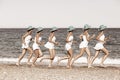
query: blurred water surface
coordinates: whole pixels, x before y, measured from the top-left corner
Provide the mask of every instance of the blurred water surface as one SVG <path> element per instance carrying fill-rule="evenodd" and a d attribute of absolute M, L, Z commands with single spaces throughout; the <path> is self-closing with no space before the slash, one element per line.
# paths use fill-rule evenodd
<path fill-rule="evenodd" d="M 21 47 L 21 36 L 25 33 L 27 29 L 23 28 L 9 28 L 3 29 L 5 28 L 0 28 L 0 57 L 11 57 L 15 58 L 19 56 L 20 55 L 22 50 Z M 120 28 L 108 28 L 107 30 L 106 28 L 105 34 L 106 36 L 111 35 L 111 37 L 110 41 L 107 42 L 105 46 L 109 51 L 110 53 L 109 58 L 116 59 L 120 58 Z M 66 53 L 65 48 L 64 50 L 66 36 L 67 34 L 67 29 L 65 28 L 61 28 L 55 33 L 56 35 L 57 40 L 60 44 L 60 45 L 55 47 L 56 51 L 56 55 L 65 55 Z M 78 28 L 73 32 L 74 36 L 74 40 L 78 42 L 71 47 L 73 47 L 74 55 L 78 54 L 79 52 L 79 45 L 80 41 L 79 36 L 82 32 L 83 30 L 80 28 Z M 47 42 L 50 31 L 50 29 L 49 28 L 45 28 L 42 34 L 42 38 L 45 43 Z M 95 39 L 93 40 L 91 40 L 89 44 L 89 47 L 91 51 L 92 56 L 93 55 L 95 54 L 95 50 L 93 48 L 97 42 Z M 41 50 L 42 50 L 43 54 L 48 54 L 48 48 L 47 50 L 44 46 L 40 46 Z M 90 35 L 95 34 L 97 35 L 98 33 L 97 29 L 92 29 L 89 31 Z M 36 31 L 36 29 L 35 29 L 32 34 L 33 38 L 34 38 Z M 104 54 L 102 52 L 99 57 L 100 57 Z M 34 42 L 31 42 L 31 47 L 33 43 Z M 86 56 L 86 54 L 83 55 Z"/>

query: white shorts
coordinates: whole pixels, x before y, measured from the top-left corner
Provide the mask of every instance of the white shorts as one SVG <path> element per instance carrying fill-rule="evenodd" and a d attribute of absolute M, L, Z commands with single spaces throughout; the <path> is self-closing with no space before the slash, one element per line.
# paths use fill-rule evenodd
<path fill-rule="evenodd" d="M 35 43 L 33 45 L 33 50 L 40 49 L 39 45 Z"/>
<path fill-rule="evenodd" d="M 103 43 L 97 43 L 94 48 L 94 49 L 99 50 L 104 48 Z"/>
<path fill-rule="evenodd" d="M 73 45 L 71 45 L 67 43 L 66 42 L 65 48 L 67 51 L 72 48 L 70 47 Z"/>
<path fill-rule="evenodd" d="M 25 49 L 29 47 L 29 44 L 24 45 L 26 44 L 22 44 L 22 48 Z"/>
<path fill-rule="evenodd" d="M 88 47 L 88 43 L 89 42 L 83 41 L 79 44 L 79 48 L 84 48 Z"/>
<path fill-rule="evenodd" d="M 54 49 L 54 44 L 49 42 L 47 42 L 44 46 L 49 49 Z"/>

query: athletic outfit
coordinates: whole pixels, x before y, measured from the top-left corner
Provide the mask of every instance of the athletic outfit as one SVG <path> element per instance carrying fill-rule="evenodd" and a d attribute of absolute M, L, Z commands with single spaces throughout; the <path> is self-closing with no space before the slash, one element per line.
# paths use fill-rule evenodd
<path fill-rule="evenodd" d="M 33 50 L 40 49 L 39 44 L 37 44 L 36 40 L 36 36 L 33 44 Z M 39 37 L 38 41 L 39 43 L 42 39 L 42 37 Z"/>
<path fill-rule="evenodd" d="M 29 44 L 32 38 L 32 37 L 33 36 L 29 35 L 25 37 L 25 43 L 26 44 L 22 43 L 22 48 L 26 48 L 25 49 L 29 47 Z"/>
<path fill-rule="evenodd" d="M 104 42 L 100 42 L 100 41 L 95 45 L 94 49 L 99 50 L 104 48 L 103 43 L 104 45 Z M 104 33 L 99 39 L 102 41 L 104 41 L 105 37 Z"/>
<path fill-rule="evenodd" d="M 88 42 L 86 36 L 87 35 L 82 35 L 82 39 L 83 41 L 79 44 L 79 48 L 84 48 L 88 47 Z"/>
<path fill-rule="evenodd" d="M 49 49 L 54 49 L 54 43 L 51 43 L 54 42 L 55 42 L 56 38 L 57 37 L 53 36 L 52 41 L 52 42 L 50 42 L 48 41 L 44 46 Z"/>
<path fill-rule="evenodd" d="M 68 40 L 69 42 L 66 43 L 65 48 L 68 52 L 69 48 L 70 50 L 73 42 L 73 36 L 70 36 Z"/>

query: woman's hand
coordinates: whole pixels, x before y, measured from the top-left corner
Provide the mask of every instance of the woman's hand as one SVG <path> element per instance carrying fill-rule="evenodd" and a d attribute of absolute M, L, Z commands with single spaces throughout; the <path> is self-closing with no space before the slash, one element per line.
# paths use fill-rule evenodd
<path fill-rule="evenodd" d="M 94 34 L 90 37 L 93 38 L 95 37 L 95 34 Z"/>
<path fill-rule="evenodd" d="M 59 43 L 57 42 L 55 42 L 55 45 L 59 45 Z"/>
<path fill-rule="evenodd" d="M 105 41 L 100 41 L 105 44 L 107 42 Z"/>
<path fill-rule="evenodd" d="M 95 37 L 95 34 L 94 34 L 90 37 L 89 37 L 88 41 L 89 41 Z"/>
<path fill-rule="evenodd" d="M 111 37 L 111 35 L 109 35 L 106 39 L 105 37 L 105 41 L 108 41 Z"/>
<path fill-rule="evenodd" d="M 74 41 L 72 42 L 76 44 L 77 42 L 78 41 Z"/>
<path fill-rule="evenodd" d="M 31 41 L 34 41 L 34 38 L 31 38 Z"/>
<path fill-rule="evenodd" d="M 42 47 L 45 43 L 43 40 L 41 43 Z"/>
<path fill-rule="evenodd" d="M 71 41 L 67 41 L 66 39 L 67 44 L 68 42 L 72 42 Z"/>
<path fill-rule="evenodd" d="M 26 43 L 24 42 L 23 43 L 26 47 Z"/>
<path fill-rule="evenodd" d="M 82 33 L 79 37 L 81 41 L 82 40 L 83 34 Z"/>

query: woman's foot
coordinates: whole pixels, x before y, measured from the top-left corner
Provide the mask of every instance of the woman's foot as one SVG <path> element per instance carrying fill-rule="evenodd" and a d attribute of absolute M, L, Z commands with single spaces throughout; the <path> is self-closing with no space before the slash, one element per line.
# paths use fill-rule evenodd
<path fill-rule="evenodd" d="M 70 66 L 72 66 L 74 62 L 74 58 L 73 58 L 70 63 Z"/>
<path fill-rule="evenodd" d="M 20 66 L 20 63 L 18 62 L 15 64 L 18 66 Z"/>
<path fill-rule="evenodd" d="M 88 68 L 95 68 L 93 66 L 89 65 L 88 64 Z"/>
<path fill-rule="evenodd" d="M 35 67 L 37 65 L 33 64 L 32 63 L 32 67 Z"/>
<path fill-rule="evenodd" d="M 60 57 L 58 57 L 57 64 L 58 66 L 60 63 Z"/>
<path fill-rule="evenodd" d="M 67 64 L 66 68 L 71 69 L 72 67 L 68 65 Z"/>
<path fill-rule="evenodd" d="M 92 68 L 93 66 L 92 67 L 91 63 L 86 64 L 88 65 L 88 68 Z"/>
<path fill-rule="evenodd" d="M 40 60 L 40 64 L 43 60 L 43 59 L 42 57 Z"/>
<path fill-rule="evenodd" d="M 102 67 L 107 67 L 102 63 L 99 65 Z"/>
<path fill-rule="evenodd" d="M 51 68 L 52 66 L 53 65 L 49 64 L 48 67 Z"/>
<path fill-rule="evenodd" d="M 26 63 L 29 65 L 31 65 L 31 63 L 29 62 Z"/>

